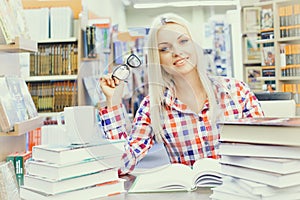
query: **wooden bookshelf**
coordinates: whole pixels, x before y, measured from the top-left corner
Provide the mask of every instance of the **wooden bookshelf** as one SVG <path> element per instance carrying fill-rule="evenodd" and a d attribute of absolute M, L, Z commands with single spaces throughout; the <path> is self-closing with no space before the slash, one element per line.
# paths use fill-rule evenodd
<path fill-rule="evenodd" d="M 18 36 L 15 40 L 15 43 L 9 44 L 1 44 L 0 47 L 0 52 L 7 53 L 14 53 L 31 52 L 36 52 L 37 50 L 37 42 L 32 40 L 19 37 Z"/>
<path fill-rule="evenodd" d="M 300 111 L 299 107 L 300 103 L 300 64 L 297 58 L 299 54 L 300 36 L 300 25 L 296 18 L 299 19 L 300 13 L 300 2 L 297 0 L 278 0 L 274 1 L 268 0 L 269 1 L 261 0 L 241 0 L 241 12 L 243 18 L 245 16 L 244 11 L 250 10 L 255 8 L 261 11 L 260 19 L 261 29 L 253 32 L 252 34 L 256 34 L 259 39 L 255 42 L 263 48 L 267 46 L 274 47 L 275 67 L 275 76 L 271 77 L 260 77 L 256 78 L 265 84 L 275 84 L 275 92 L 292 92 L 297 106 L 297 115 L 300 115 Z M 263 24 L 264 14 L 269 11 L 273 20 L 273 27 L 264 27 Z M 260 63 L 253 64 L 245 62 L 243 63 L 244 71 L 252 67 L 254 68 L 261 67 L 261 69 L 268 67 L 262 65 L 263 58 Z M 242 37 L 242 42 L 245 47 L 245 37 L 250 33 L 244 33 Z M 244 19 L 242 22 L 242 30 L 244 30 L 247 24 Z M 244 61 L 247 61 L 247 53 L 244 49 L 243 57 L 244 55 Z M 270 30 L 271 36 L 266 38 L 268 32 L 267 30 Z M 245 75 L 244 79 L 247 83 L 248 78 Z M 260 57 L 264 56 L 263 51 Z M 263 87 L 262 89 L 259 91 L 263 91 Z"/>
<path fill-rule="evenodd" d="M 38 116 L 38 117 L 33 118 L 25 121 L 16 123 L 14 126 L 14 131 L 8 132 L 0 132 L 0 136 L 20 136 L 30 131 L 40 127 L 43 125 L 43 117 Z"/>
<path fill-rule="evenodd" d="M 42 82 L 47 81 L 64 81 L 68 80 L 72 81 L 73 80 L 77 80 L 77 75 L 53 75 L 51 76 L 30 76 L 26 78 L 25 79 L 26 82 L 39 82 L 44 81 Z"/>

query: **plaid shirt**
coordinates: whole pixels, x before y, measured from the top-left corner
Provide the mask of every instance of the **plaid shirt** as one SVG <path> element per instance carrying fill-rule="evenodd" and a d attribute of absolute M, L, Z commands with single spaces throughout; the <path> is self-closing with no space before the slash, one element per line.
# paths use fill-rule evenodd
<path fill-rule="evenodd" d="M 214 158 L 218 158 L 217 150 L 219 139 L 220 127 L 217 123 L 212 124 L 208 118 L 209 108 L 208 100 L 207 99 L 201 111 L 198 114 L 192 111 L 184 104 L 177 99 L 172 97 L 171 91 L 167 89 L 165 93 L 165 100 L 164 104 L 167 118 L 161 121 L 164 133 L 162 136 L 171 163 L 181 163 L 192 166 L 195 161 L 201 158 L 207 157 Z M 111 139 L 117 139 L 126 138 L 128 142 L 125 146 L 126 152 L 123 156 L 125 167 L 121 172 L 126 173 L 133 170 L 137 162 L 145 156 L 148 150 L 154 143 L 154 134 L 151 127 L 150 110 L 150 104 L 148 95 L 141 103 L 134 119 L 131 135 L 127 135 L 125 127 L 126 125 L 124 113 L 121 104 L 108 109 L 104 108 L 99 109 L 100 118 L 100 122 L 107 137 Z M 263 116 L 263 112 L 256 98 L 245 83 L 236 80 L 223 77 L 216 77 L 211 79 L 214 85 L 216 96 L 226 119 L 253 117 L 258 117 Z"/>

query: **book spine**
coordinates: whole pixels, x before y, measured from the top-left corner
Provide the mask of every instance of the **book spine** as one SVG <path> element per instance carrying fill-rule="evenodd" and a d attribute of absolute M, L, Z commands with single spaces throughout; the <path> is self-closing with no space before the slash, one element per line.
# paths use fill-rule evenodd
<path fill-rule="evenodd" d="M 91 33 L 90 40 L 91 38 L 90 45 L 91 45 L 90 50 L 91 50 L 90 55 L 91 58 L 96 58 L 96 40 L 95 38 L 96 36 L 95 33 L 96 35 L 95 30 L 95 26 L 91 26 L 90 29 L 90 35 Z"/>
<path fill-rule="evenodd" d="M 26 174 L 25 171 L 25 164 L 26 160 L 28 160 L 31 156 L 31 152 L 27 152 L 22 154 L 17 155 L 15 159 L 16 165 L 16 176 L 19 187 L 20 186 L 24 185 L 24 175 Z"/>

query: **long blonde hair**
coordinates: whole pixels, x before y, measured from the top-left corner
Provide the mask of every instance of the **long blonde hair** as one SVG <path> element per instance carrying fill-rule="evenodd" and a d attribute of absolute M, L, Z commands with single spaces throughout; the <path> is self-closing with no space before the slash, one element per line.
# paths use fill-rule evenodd
<path fill-rule="evenodd" d="M 179 16 L 175 14 L 171 13 L 167 13 L 159 16 L 155 18 L 150 29 L 148 40 L 148 46 L 146 50 L 148 57 L 148 76 L 149 86 L 150 108 L 150 112 L 151 122 L 155 137 L 156 141 L 162 141 L 161 133 L 163 135 L 162 123 L 166 112 L 164 112 L 163 106 L 164 93 L 166 88 L 172 89 L 173 86 L 170 75 L 161 67 L 160 63 L 160 59 L 158 50 L 157 33 L 160 28 L 167 23 L 175 23 L 185 27 L 192 37 L 192 34 L 189 28 L 189 24 L 186 20 Z M 212 84 L 208 77 L 206 68 L 204 60 L 204 54 L 202 50 L 199 45 L 194 45 L 197 53 L 197 69 L 200 79 L 207 94 L 210 106 L 210 118 L 213 123 L 216 118 L 217 112 L 216 113 L 217 105 L 216 100 L 213 89 Z"/>

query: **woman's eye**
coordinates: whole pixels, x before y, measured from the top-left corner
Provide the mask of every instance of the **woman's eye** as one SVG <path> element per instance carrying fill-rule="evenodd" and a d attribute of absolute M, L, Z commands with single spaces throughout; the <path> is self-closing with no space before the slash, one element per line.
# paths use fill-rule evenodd
<path fill-rule="evenodd" d="M 168 47 L 163 47 L 159 48 L 159 51 L 162 52 L 166 52 L 170 50 L 170 48 Z"/>
<path fill-rule="evenodd" d="M 178 42 L 180 42 L 180 44 L 185 44 L 189 42 L 189 39 L 182 39 Z"/>

